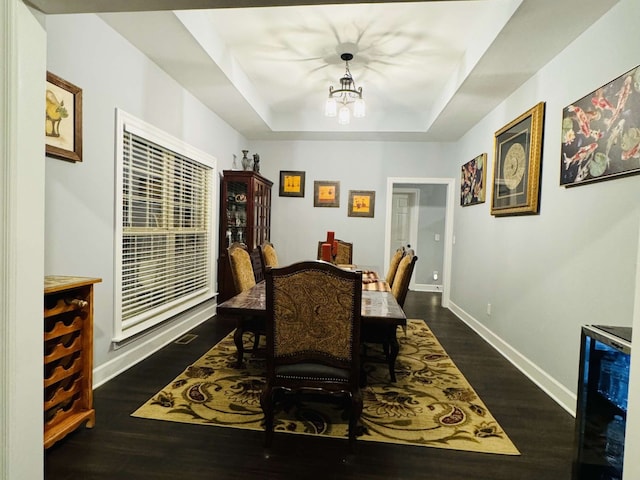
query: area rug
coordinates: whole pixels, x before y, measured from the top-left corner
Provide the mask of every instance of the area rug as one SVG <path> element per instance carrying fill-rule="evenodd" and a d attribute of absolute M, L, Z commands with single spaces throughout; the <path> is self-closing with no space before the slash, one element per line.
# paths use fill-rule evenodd
<path fill-rule="evenodd" d="M 391 383 L 382 351 L 374 345 L 368 347 L 366 365 L 367 385 L 363 390 L 364 406 L 358 429 L 358 440 L 443 448 L 496 454 L 519 455 L 518 450 L 444 350 L 423 320 L 408 320 L 406 330 L 398 329 L 400 350 L 396 365 L 397 383 Z M 231 333 L 133 413 L 134 417 L 225 427 L 262 430 L 263 415 L 259 401 L 264 381 L 265 358 L 246 355 L 244 368 L 235 368 L 236 351 Z M 309 401 L 304 397 L 297 397 L 289 403 L 283 402 L 276 414 L 275 427 L 277 432 L 347 438 L 348 424 L 343 404 Z M 247 343 L 253 340 L 245 335 Z"/>

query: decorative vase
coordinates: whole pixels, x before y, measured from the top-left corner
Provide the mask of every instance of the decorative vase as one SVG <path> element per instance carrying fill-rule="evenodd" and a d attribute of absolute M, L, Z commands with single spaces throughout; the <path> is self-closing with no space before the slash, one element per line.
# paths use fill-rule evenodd
<path fill-rule="evenodd" d="M 249 151 L 247 150 L 242 150 L 243 154 L 243 157 L 241 161 L 242 166 L 244 170 L 249 170 L 251 169 L 250 160 L 247 156 L 247 155 Z"/>
<path fill-rule="evenodd" d="M 253 155 L 253 171 L 256 171 L 254 172 L 259 173 L 260 169 L 260 160 L 259 153 L 258 155 L 257 153 Z"/>

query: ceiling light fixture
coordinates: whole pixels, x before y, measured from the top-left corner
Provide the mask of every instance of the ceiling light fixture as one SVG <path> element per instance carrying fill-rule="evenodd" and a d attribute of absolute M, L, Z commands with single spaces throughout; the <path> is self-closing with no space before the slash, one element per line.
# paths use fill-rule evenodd
<path fill-rule="evenodd" d="M 338 116 L 338 123 L 342 125 L 346 125 L 350 123 L 351 112 L 348 105 L 353 103 L 353 117 L 357 118 L 361 118 L 365 116 L 365 103 L 362 97 L 362 87 L 357 88 L 349 69 L 349 63 L 353 58 L 353 54 L 349 53 L 342 53 L 341 58 L 346 64 L 346 70 L 345 74 L 340 80 L 340 89 L 334 89 L 332 85 L 329 88 L 329 95 L 325 105 L 325 116 L 332 117 Z M 338 103 L 340 106 L 338 110 Z"/>

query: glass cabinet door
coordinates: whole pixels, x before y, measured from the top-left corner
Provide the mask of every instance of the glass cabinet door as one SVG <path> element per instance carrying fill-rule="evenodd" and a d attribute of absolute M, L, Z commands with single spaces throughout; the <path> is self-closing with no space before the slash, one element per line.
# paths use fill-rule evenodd
<path fill-rule="evenodd" d="M 225 249 L 234 242 L 238 242 L 247 243 L 247 237 L 248 213 L 247 209 L 248 187 L 248 182 L 238 181 L 231 181 L 226 183 L 226 193 L 227 197 L 226 204 L 226 217 L 222 222 L 225 234 Z"/>

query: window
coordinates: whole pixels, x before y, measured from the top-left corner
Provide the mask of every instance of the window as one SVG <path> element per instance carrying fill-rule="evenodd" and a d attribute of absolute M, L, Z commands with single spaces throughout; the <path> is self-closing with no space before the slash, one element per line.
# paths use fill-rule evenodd
<path fill-rule="evenodd" d="M 118 342 L 160 323 L 212 297 L 214 281 L 213 242 L 214 222 L 213 185 L 215 159 L 118 109 L 117 116 L 118 127 L 116 205 L 116 285 L 114 341 Z"/>

